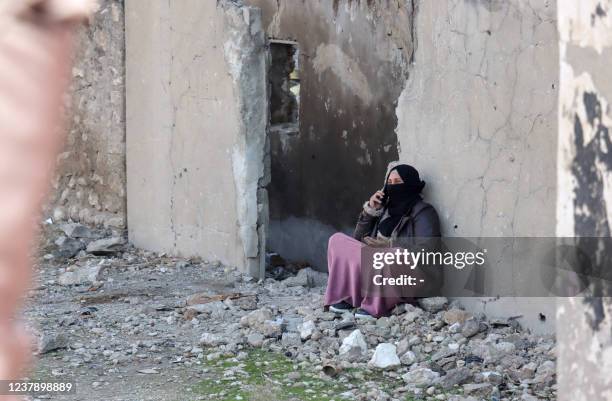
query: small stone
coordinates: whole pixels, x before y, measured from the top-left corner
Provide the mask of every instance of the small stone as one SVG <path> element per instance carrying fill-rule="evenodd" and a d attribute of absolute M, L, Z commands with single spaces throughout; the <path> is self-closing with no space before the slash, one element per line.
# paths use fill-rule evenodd
<path fill-rule="evenodd" d="M 461 367 L 463 368 L 456 368 L 449 370 L 445 376 L 443 376 L 440 382 L 442 388 L 446 389 L 450 389 L 457 385 L 463 384 L 467 382 L 472 378 L 472 374 L 469 368 Z"/>
<path fill-rule="evenodd" d="M 339 351 L 339 355 L 346 359 L 350 361 L 355 361 L 360 359 L 366 354 L 367 350 L 367 345 L 365 337 L 359 329 L 352 332 L 344 339 L 340 347 Z"/>
<path fill-rule="evenodd" d="M 434 313 L 438 312 L 443 309 L 448 303 L 448 299 L 445 297 L 432 297 L 430 298 L 420 298 L 418 301 L 419 306 L 430 313 Z"/>
<path fill-rule="evenodd" d="M 88 227 L 82 224 L 78 223 L 65 223 L 60 226 L 61 230 L 65 233 L 65 235 L 71 238 L 75 238 L 96 239 L 100 238 L 100 234 L 94 231 Z"/>
<path fill-rule="evenodd" d="M 533 378 L 537 369 L 537 364 L 534 362 L 530 362 L 522 366 L 519 373 L 519 377 L 524 380 Z"/>
<path fill-rule="evenodd" d="M 372 357 L 368 364 L 369 366 L 380 369 L 388 369 L 399 366 L 401 364 L 400 360 L 397 355 L 396 350 L 396 346 L 392 344 L 388 343 L 382 343 L 378 344 Z"/>
<path fill-rule="evenodd" d="M 401 363 L 404 365 L 410 366 L 414 364 L 417 360 L 416 354 L 413 352 L 409 350 L 402 354 L 400 358 Z"/>
<path fill-rule="evenodd" d="M 85 244 L 81 240 L 77 239 L 70 238 L 62 236 L 56 240 L 55 243 L 58 247 L 56 255 L 61 258 L 71 258 L 78 254 L 81 250 L 85 249 Z"/>
<path fill-rule="evenodd" d="M 503 380 L 503 376 L 497 372 L 491 371 L 486 371 L 488 372 L 483 372 L 481 373 L 485 382 L 490 383 L 494 385 L 499 385 L 501 384 Z"/>
<path fill-rule="evenodd" d="M 205 346 L 210 347 L 214 347 L 220 345 L 225 342 L 223 340 L 220 336 L 212 333 L 203 333 L 201 337 L 200 336 L 199 344 Z"/>
<path fill-rule="evenodd" d="M 454 308 L 449 310 L 445 311 L 442 318 L 445 323 L 450 326 L 456 323 L 464 323 L 471 315 L 467 312 L 463 310 Z"/>
<path fill-rule="evenodd" d="M 314 321 L 310 320 L 304 322 L 299 326 L 300 338 L 305 341 L 311 338 L 312 335 L 316 328 Z"/>
<path fill-rule="evenodd" d="M 282 333 L 282 335 L 281 342 L 283 346 L 290 347 L 297 347 L 301 345 L 301 339 L 299 334 L 298 333 L 290 332 L 284 332 L 286 333 Z"/>
<path fill-rule="evenodd" d="M 477 394 L 488 395 L 492 386 L 488 383 L 471 383 L 463 385 L 463 389 L 464 395 Z"/>
<path fill-rule="evenodd" d="M 264 336 L 260 333 L 254 332 L 256 333 L 252 333 L 247 336 L 247 342 L 250 346 L 255 347 L 261 347 L 263 343 L 264 339 Z"/>
<path fill-rule="evenodd" d="M 240 320 L 240 325 L 243 327 L 249 327 L 257 329 L 261 328 L 261 327 L 266 320 L 271 320 L 273 316 L 271 310 L 267 308 L 262 308 L 253 311 L 244 316 Z"/>
<path fill-rule="evenodd" d="M 410 371 L 403 375 L 402 374 L 402 378 L 406 383 L 415 387 L 421 387 L 430 386 L 437 383 L 440 374 L 427 368 L 417 368 Z"/>
<path fill-rule="evenodd" d="M 282 281 L 288 287 L 300 286 L 312 288 L 326 285 L 328 276 L 326 273 L 316 271 L 309 267 L 301 269 L 296 276 L 292 276 Z"/>
<path fill-rule="evenodd" d="M 111 237 L 109 238 L 105 238 L 94 241 L 88 244 L 86 249 L 88 253 L 95 255 L 106 255 L 113 254 L 117 252 L 122 249 L 125 242 L 122 237 Z"/>
<path fill-rule="evenodd" d="M 265 337 L 272 338 L 279 338 L 282 336 L 283 328 L 281 320 L 267 320 L 261 325 L 260 329 L 262 333 Z"/>
<path fill-rule="evenodd" d="M 68 271 L 60 275 L 58 282 L 62 286 L 80 285 L 93 283 L 101 280 L 103 271 L 107 266 L 104 261 L 96 262 L 98 261 L 90 261 L 84 266 L 75 266 L 74 271 Z"/>
<path fill-rule="evenodd" d="M 480 330 L 480 325 L 478 321 L 476 319 L 472 318 L 465 321 L 463 325 L 461 330 L 461 334 L 466 338 L 470 338 L 477 334 Z"/>
<path fill-rule="evenodd" d="M 66 337 L 62 334 L 45 334 L 40 338 L 39 343 L 38 349 L 39 354 L 44 354 L 61 349 L 67 348 L 69 343 Z"/>
<path fill-rule="evenodd" d="M 158 374 L 159 372 L 159 371 L 153 368 L 148 368 L 150 369 L 146 369 L 138 370 L 138 373 L 145 374 Z"/>

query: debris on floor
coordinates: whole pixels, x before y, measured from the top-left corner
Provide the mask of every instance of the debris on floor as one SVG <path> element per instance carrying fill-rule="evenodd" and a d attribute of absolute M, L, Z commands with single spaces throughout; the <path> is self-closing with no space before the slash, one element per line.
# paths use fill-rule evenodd
<path fill-rule="evenodd" d="M 530 334 L 512 321 L 508 324 L 463 310 L 458 302 L 441 297 L 419 300 L 418 305 L 405 304 L 396 307 L 391 316 L 369 321 L 356 320 L 350 312 L 340 315 L 322 310 L 326 274 L 304 267 L 278 281 L 273 278 L 257 281 L 228 266 L 213 261 L 175 258 L 140 250 L 114 238 L 124 238 L 123 233 L 99 232 L 86 226 L 47 226 L 37 269 L 37 282 L 31 292 L 24 316 L 39 339 L 39 359 L 35 374 L 42 378 L 69 378 L 77 382 L 77 394 L 63 398 L 69 400 L 369 400 L 438 400 L 459 401 L 490 400 L 498 394 L 500 400 L 555 400 L 555 336 Z M 64 246 L 65 242 L 80 240 L 79 251 L 69 258 Z"/>

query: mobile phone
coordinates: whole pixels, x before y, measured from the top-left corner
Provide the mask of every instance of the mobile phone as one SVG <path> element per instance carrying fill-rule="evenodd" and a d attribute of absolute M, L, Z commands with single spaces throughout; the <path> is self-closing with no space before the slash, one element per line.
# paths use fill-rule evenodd
<path fill-rule="evenodd" d="M 388 200 L 388 196 L 385 190 L 386 188 L 387 187 L 382 187 L 384 188 L 380 190 L 383 191 L 384 194 L 382 198 L 381 199 L 381 206 L 385 206 Z"/>

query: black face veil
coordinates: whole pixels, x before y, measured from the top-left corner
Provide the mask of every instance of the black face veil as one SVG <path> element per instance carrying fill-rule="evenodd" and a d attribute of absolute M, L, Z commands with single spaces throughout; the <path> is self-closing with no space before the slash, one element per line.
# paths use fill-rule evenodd
<path fill-rule="evenodd" d="M 426 183 L 420 179 L 418 171 L 413 166 L 402 164 L 392 168 L 387 175 L 384 188 L 385 197 L 388 199 L 385 206 L 389 213 L 388 217 L 383 219 L 380 223 L 378 229 L 382 235 L 389 237 L 399 222 L 402 216 L 408 213 L 416 203 L 422 199 L 420 194 Z M 392 171 L 396 171 L 402 179 L 403 184 L 387 184 L 388 178 Z"/>

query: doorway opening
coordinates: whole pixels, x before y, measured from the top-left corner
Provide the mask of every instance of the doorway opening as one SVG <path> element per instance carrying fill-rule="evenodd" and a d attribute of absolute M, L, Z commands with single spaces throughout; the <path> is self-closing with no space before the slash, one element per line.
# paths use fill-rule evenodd
<path fill-rule="evenodd" d="M 270 182 L 268 186 L 269 212 L 269 221 L 266 238 L 266 276 L 281 280 L 293 275 L 303 268 L 309 264 L 298 260 L 293 255 L 292 249 L 301 239 L 287 237 L 283 225 L 291 215 L 291 207 L 295 194 L 287 184 L 299 179 L 300 169 L 295 154 L 299 149 L 300 91 L 300 52 L 298 42 L 272 39 L 269 41 L 270 63 L 268 73 L 270 122 L 269 126 L 270 156 Z"/>

